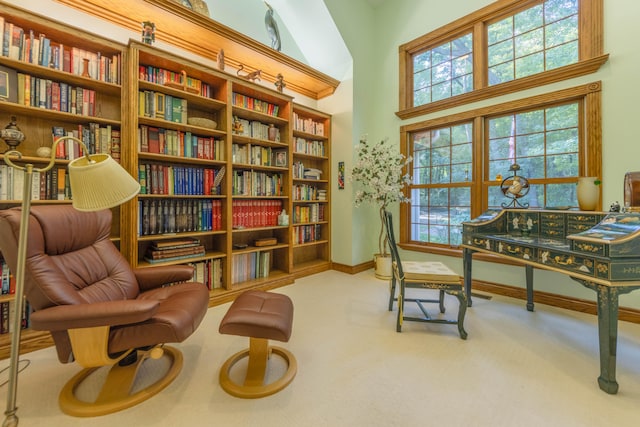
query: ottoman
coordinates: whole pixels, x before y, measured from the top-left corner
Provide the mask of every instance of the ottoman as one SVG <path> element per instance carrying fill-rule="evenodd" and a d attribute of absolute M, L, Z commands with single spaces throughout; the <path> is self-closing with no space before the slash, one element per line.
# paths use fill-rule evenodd
<path fill-rule="evenodd" d="M 288 341 L 292 332 L 293 312 L 293 304 L 290 298 L 285 295 L 258 290 L 250 290 L 239 295 L 232 304 L 220 323 L 219 333 L 249 337 L 249 348 L 236 353 L 225 362 L 220 370 L 219 379 L 221 387 L 228 393 L 234 396 L 244 398 L 258 398 L 267 396 L 275 393 L 286 387 L 295 377 L 297 370 L 297 363 L 293 354 L 283 348 L 269 345 L 269 340 Z M 265 378 L 271 353 L 275 353 L 283 359 L 288 367 L 282 376 L 274 381 L 267 383 Z M 248 356 L 247 369 L 243 383 L 239 384 L 231 380 L 230 371 L 237 362 Z"/>

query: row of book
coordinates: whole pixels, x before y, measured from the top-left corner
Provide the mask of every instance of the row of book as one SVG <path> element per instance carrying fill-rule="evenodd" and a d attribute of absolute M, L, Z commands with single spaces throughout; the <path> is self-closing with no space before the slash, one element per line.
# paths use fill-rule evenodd
<path fill-rule="evenodd" d="M 61 126 L 52 126 L 52 140 L 54 142 L 64 136 L 72 136 L 82 141 L 90 154 L 94 154 L 101 153 L 110 154 L 116 161 L 120 162 L 121 152 L 121 137 L 120 130 L 114 128 L 110 125 L 102 126 L 96 122 L 91 122 L 87 125 L 79 124 L 76 129 L 68 130 Z M 81 145 L 73 140 L 68 139 L 64 142 L 57 145 L 55 157 L 61 159 L 73 160 L 84 155 L 83 150 Z"/>
<path fill-rule="evenodd" d="M 223 140 L 212 137 L 205 137 L 196 135 L 190 132 L 186 132 L 144 125 L 140 125 L 137 132 L 138 148 L 139 152 L 170 155 L 181 157 L 225 161 L 225 145 Z"/>
<path fill-rule="evenodd" d="M 292 213 L 292 220 L 294 224 L 309 223 L 313 223 L 317 222 L 324 221 L 325 215 L 325 205 L 317 203 L 313 203 L 301 206 L 299 205 L 294 206 Z"/>
<path fill-rule="evenodd" d="M 193 282 L 203 283 L 209 290 L 222 288 L 223 280 L 223 269 L 222 260 L 218 258 L 214 259 L 209 259 L 202 261 L 187 264 L 194 267 L 194 274 L 192 278 Z"/>
<path fill-rule="evenodd" d="M 171 233 L 222 230 L 222 204 L 221 200 L 181 199 L 167 199 L 155 200 L 143 199 L 138 202 L 138 234 L 144 236 Z"/>
<path fill-rule="evenodd" d="M 306 167 L 303 162 L 298 161 L 293 163 L 292 168 L 293 179 L 312 179 L 319 180 L 323 172 L 319 169 Z"/>
<path fill-rule="evenodd" d="M 15 305 L 15 301 L 6 301 L 0 303 L 0 334 L 7 334 L 12 332 L 14 313 Z M 30 325 L 30 318 L 31 308 L 26 298 L 23 303 L 23 308 L 21 324 L 21 329 L 27 329 Z"/>
<path fill-rule="evenodd" d="M 293 236 L 293 244 L 302 244 L 316 241 L 321 240 L 321 226 L 316 224 L 317 225 L 312 225 L 298 226 L 294 227 Z"/>
<path fill-rule="evenodd" d="M 7 21 L 0 15 L 0 46 L 2 50 L 2 56 L 21 61 L 78 75 L 82 75 L 105 82 L 120 84 L 121 80 L 121 67 L 122 63 L 121 54 L 104 55 L 100 52 L 94 52 L 71 46 L 66 46 L 62 43 L 53 40 L 41 33 L 36 34 L 32 29 L 26 29 L 12 22 Z"/>
<path fill-rule="evenodd" d="M 252 121 L 234 116 L 234 132 L 236 135 L 245 136 L 257 139 L 269 140 L 280 142 L 281 140 L 280 128 L 273 127 L 275 134 L 274 138 L 269 138 L 269 130 L 272 126 L 263 123 L 259 121 Z"/>
<path fill-rule="evenodd" d="M 241 107 L 258 112 L 272 116 L 277 117 L 279 113 L 279 106 L 275 104 L 252 97 L 248 96 L 235 92 L 233 92 L 232 97 L 232 101 L 233 105 Z"/>
<path fill-rule="evenodd" d="M 206 168 L 185 166 L 141 163 L 138 168 L 138 180 L 141 186 L 140 194 L 184 195 L 205 195 L 220 194 L 221 190 L 219 185 L 214 187 L 214 181 L 216 176 L 221 171 L 211 168 Z"/>
<path fill-rule="evenodd" d="M 15 294 L 15 276 L 10 270 L 5 260 L 0 255 L 0 277 L 1 293 L 5 295 Z M 12 310 L 16 307 L 14 302 L 5 301 L 0 303 L 0 334 L 5 334 L 11 332 L 12 319 L 14 315 Z M 30 310 L 29 305 L 25 298 L 23 312 L 22 327 L 24 328 L 28 327 L 28 322 Z"/>
<path fill-rule="evenodd" d="M 186 99 L 176 97 L 160 92 L 150 91 L 139 91 L 138 115 L 142 117 L 157 118 L 172 122 L 186 124 L 188 115 L 188 104 Z"/>
<path fill-rule="evenodd" d="M 278 226 L 278 216 L 283 208 L 281 200 L 275 200 L 247 199 L 249 200 L 232 200 L 232 227 L 236 229 Z"/>
<path fill-rule="evenodd" d="M 161 85 L 170 85 L 181 86 L 185 88 L 190 89 L 201 96 L 210 98 L 212 93 L 210 85 L 190 76 L 183 72 L 177 72 L 148 65 L 139 65 L 139 79 L 149 82 Z"/>
<path fill-rule="evenodd" d="M 22 105 L 86 116 L 96 116 L 96 91 L 86 88 L 73 86 L 64 82 L 59 82 L 22 73 L 17 73 L 17 99 L 14 101 Z"/>
<path fill-rule="evenodd" d="M 298 201 L 305 201 L 326 200 L 326 190 L 320 189 L 314 185 L 304 184 L 294 184 L 292 188 L 292 196 L 293 200 Z M 323 198 L 319 197 L 322 195 Z"/>
<path fill-rule="evenodd" d="M 152 263 L 165 262 L 184 259 L 193 258 L 197 256 L 203 256 L 205 253 L 205 246 L 196 238 L 183 238 L 181 239 L 175 239 L 156 241 L 152 241 L 150 246 L 147 249 L 144 257 L 146 261 Z"/>
<path fill-rule="evenodd" d="M 270 166 L 287 167 L 287 150 L 283 148 L 274 149 L 270 147 L 265 147 L 260 145 L 244 144 L 234 144 L 232 146 L 232 160 L 234 164 L 247 164 L 263 166 Z"/>
<path fill-rule="evenodd" d="M 283 190 L 283 175 L 279 173 L 271 173 L 248 170 L 232 170 L 232 195 L 259 196 L 280 196 L 284 195 Z"/>
<path fill-rule="evenodd" d="M 32 177 L 31 196 L 32 200 L 71 200 L 71 192 L 69 178 L 66 167 L 55 167 L 45 172 L 33 171 Z M 20 201 L 23 197 L 23 189 L 25 181 L 25 171 L 11 167 L 5 164 L 0 164 L 0 200 L 13 200 Z"/>
<path fill-rule="evenodd" d="M 231 280 L 233 284 L 260 278 L 265 278 L 269 276 L 271 259 L 271 251 L 258 251 L 256 252 L 234 254 L 232 260 L 232 269 Z"/>
<path fill-rule="evenodd" d="M 325 135 L 324 123 L 318 122 L 310 118 L 301 117 L 298 113 L 294 112 L 293 115 L 293 129 L 307 133 L 316 135 L 321 136 Z"/>
<path fill-rule="evenodd" d="M 298 137 L 294 139 L 294 152 L 297 153 L 305 154 L 322 157 L 326 156 L 324 141 L 310 140 L 304 138 Z"/>

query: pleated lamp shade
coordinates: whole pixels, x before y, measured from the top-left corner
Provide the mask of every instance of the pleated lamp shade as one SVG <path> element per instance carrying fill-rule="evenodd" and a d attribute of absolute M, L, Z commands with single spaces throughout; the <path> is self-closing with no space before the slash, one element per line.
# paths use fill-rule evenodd
<path fill-rule="evenodd" d="M 69 163 L 68 167 L 73 207 L 81 211 L 95 211 L 110 208 L 122 204 L 136 196 L 140 190 L 140 184 L 129 174 L 108 154 L 94 154 L 89 156 L 90 160 L 84 156 L 76 159 Z"/>

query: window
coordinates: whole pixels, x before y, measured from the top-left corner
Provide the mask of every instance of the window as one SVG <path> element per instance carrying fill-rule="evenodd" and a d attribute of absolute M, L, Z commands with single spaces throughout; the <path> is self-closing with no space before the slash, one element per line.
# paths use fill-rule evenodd
<path fill-rule="evenodd" d="M 415 55 L 413 66 L 414 74 L 413 78 L 414 84 L 414 105 L 421 105 L 471 91 L 473 87 L 472 38 L 470 33 L 461 37 Z"/>
<path fill-rule="evenodd" d="M 411 203 L 401 205 L 400 244 L 434 252 L 445 251 L 461 244 L 461 223 L 476 217 L 489 207 L 499 208 L 510 201 L 501 191 L 502 180 L 511 174 L 510 167 L 516 162 L 520 167 L 518 175 L 526 177 L 530 185 L 529 193 L 518 201 L 537 207 L 577 206 L 576 185 L 579 175 L 601 176 L 600 82 L 590 84 L 465 112 L 401 127 L 402 154 L 413 157 L 412 170 L 412 183 L 409 187 Z"/>
<path fill-rule="evenodd" d="M 479 100 L 484 99 L 594 72 L 608 59 L 602 52 L 602 0 L 499 0 L 473 13 L 412 41 L 400 46 L 400 110 L 397 114 L 400 118 L 405 119 Z"/>
<path fill-rule="evenodd" d="M 578 12 L 578 0 L 549 0 L 534 6 L 495 22 L 487 25 L 488 61 L 488 84 L 493 85 L 524 77 L 577 62 L 579 49 L 578 42 L 579 27 Z"/>
<path fill-rule="evenodd" d="M 446 245 L 457 245 L 461 243 L 461 222 L 470 218 L 470 178 L 472 171 L 472 136 L 473 126 L 471 122 L 457 124 L 418 131 L 411 133 L 411 150 L 413 158 L 413 167 L 412 174 L 414 185 L 411 186 L 411 240 Z"/>

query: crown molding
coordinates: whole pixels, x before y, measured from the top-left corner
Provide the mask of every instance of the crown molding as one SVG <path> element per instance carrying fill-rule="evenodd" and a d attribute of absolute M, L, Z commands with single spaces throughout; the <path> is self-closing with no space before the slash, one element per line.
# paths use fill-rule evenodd
<path fill-rule="evenodd" d="M 243 71 L 252 71 L 261 70 L 261 79 L 275 84 L 278 74 L 282 74 L 287 89 L 316 100 L 333 94 L 340 82 L 333 78 L 312 68 L 305 64 L 248 37 L 204 15 L 193 11 L 172 0 L 54 0 L 60 3 L 139 33 L 143 21 L 151 20 L 156 26 L 155 39 L 216 62 L 219 50 L 224 50 L 225 63 L 236 69 L 243 65 Z"/>

